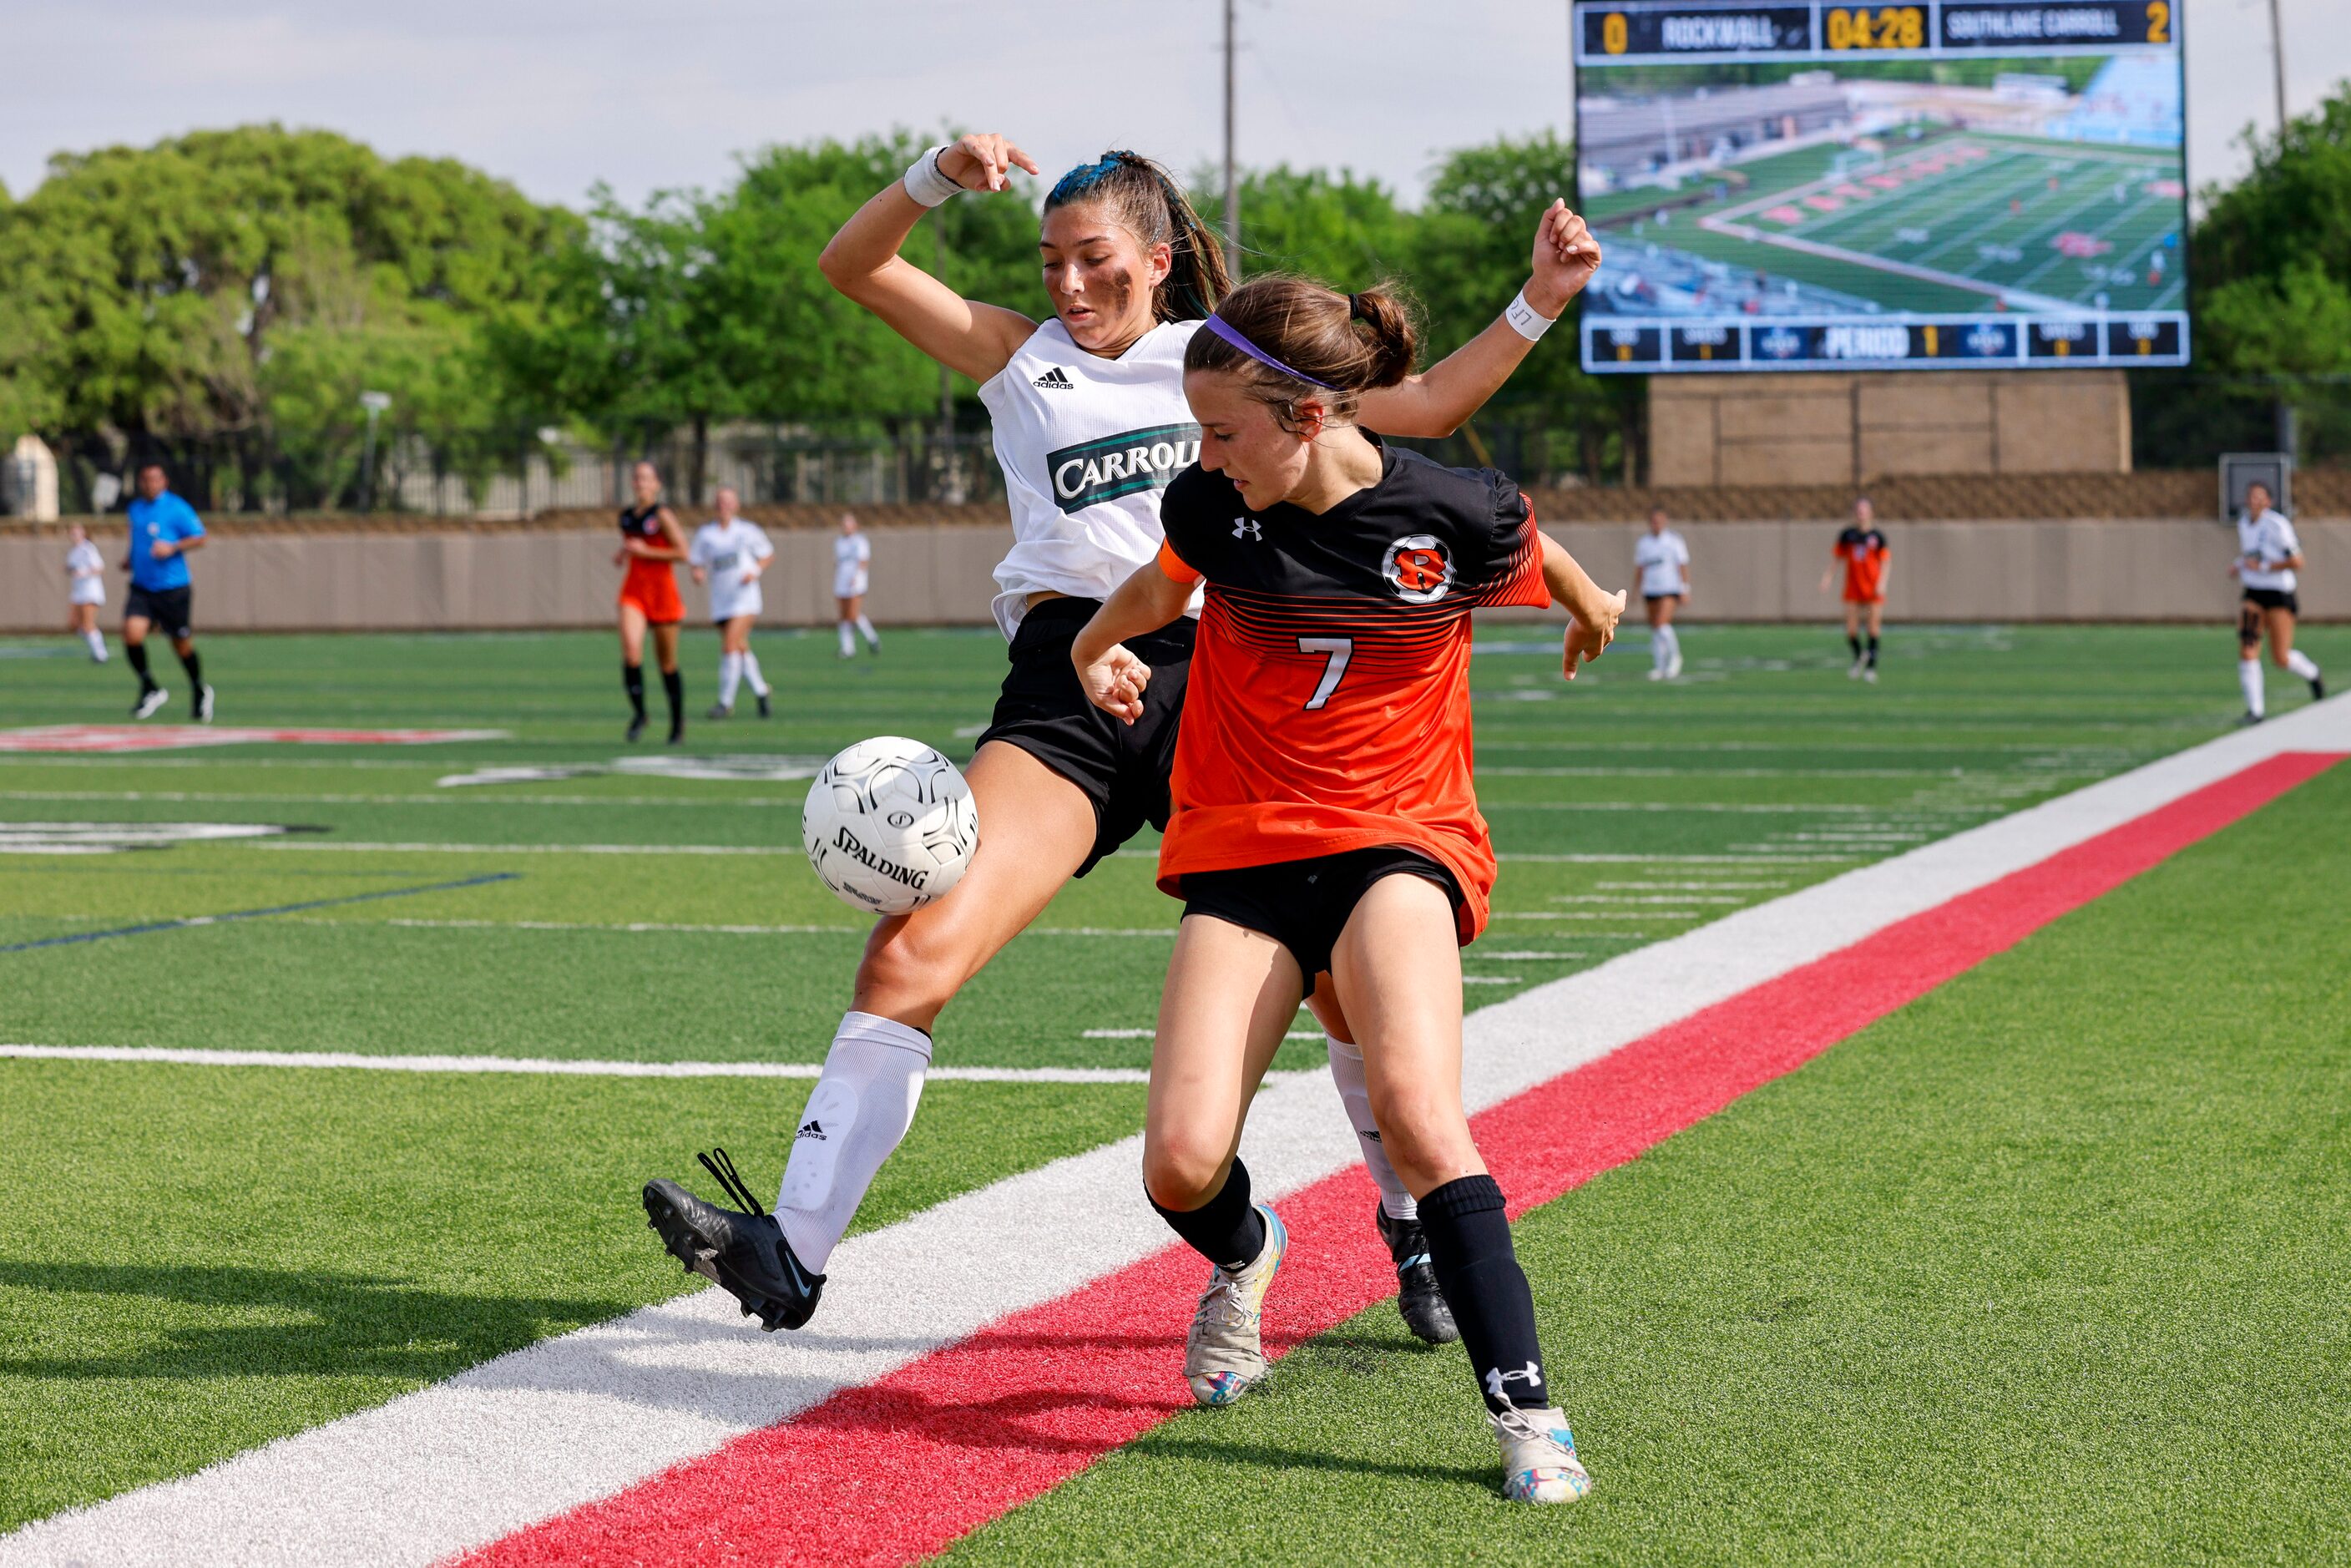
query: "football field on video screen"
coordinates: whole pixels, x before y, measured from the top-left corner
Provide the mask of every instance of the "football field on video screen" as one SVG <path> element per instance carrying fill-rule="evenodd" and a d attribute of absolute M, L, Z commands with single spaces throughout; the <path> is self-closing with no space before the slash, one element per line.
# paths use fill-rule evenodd
<path fill-rule="evenodd" d="M 817 883 L 799 849 L 800 799 L 822 758 L 867 735 L 905 734 L 967 758 L 1004 668 L 994 632 L 899 631 L 852 663 L 825 636 L 760 633 L 776 716 L 690 721 L 684 747 L 628 747 L 610 635 L 206 637 L 225 744 L 131 750 L 122 731 L 128 674 L 52 654 L 64 638 L 0 643 L 0 1563 L 179 1561 L 159 1541 L 298 1540 L 317 1561 L 428 1563 L 509 1536 L 502 1561 L 831 1561 L 764 1533 L 837 1514 L 778 1469 L 718 1480 L 718 1496 L 775 1500 L 712 1525 L 656 1490 L 602 1555 L 523 1530 L 621 1486 L 563 1490 L 641 1429 L 716 1432 L 637 1461 L 635 1488 L 733 1460 L 709 1402 L 789 1396 L 814 1354 L 886 1356 L 938 1312 L 934 1272 L 1013 1281 L 1090 1238 L 1092 1222 L 928 1231 L 992 1188 L 1018 1196 L 1091 1151 L 1117 1156 L 1083 1189 L 1102 1229 L 1151 1226 L 1130 1154 L 1178 905 L 1155 890 L 1151 834 L 1071 886 L 946 1010 L 914 1130 L 872 1188 L 810 1333 L 769 1338 L 702 1301 L 644 1226 L 638 1188 L 718 1145 L 772 1192 L 867 929 Z M 1283 1522 L 1266 1562 L 1400 1561 L 2314 1560 L 2335 1550 L 2341 1334 L 2326 1284 L 2350 1267 L 2351 1203 L 2333 1123 L 2351 1080 L 2351 1004 L 2333 949 L 2351 768 L 2314 765 L 2193 830 L 2203 836 L 2103 896 L 2069 881 L 2045 925 L 1946 983 L 1834 1028 L 1844 1041 L 1719 1109 L 1671 1110 L 1663 1071 L 1569 1094 L 1560 1126 L 1624 1118 L 1616 1153 L 1531 1194 L 1519 1243 L 1596 1490 L 1573 1511 L 1503 1504 L 1458 1349 L 1418 1345 L 1379 1294 L 1317 1294 L 1321 1259 L 1369 1235 L 1367 1186 L 1338 1228 L 1301 1220 L 1297 1283 L 1267 1314 L 1298 1346 L 1232 1411 L 1184 1412 L 1092 1355 L 1173 1368 L 1196 1271 L 1101 1333 L 1044 1341 L 1076 1388 L 1029 1392 L 1018 1343 L 959 1392 L 920 1363 L 906 1403 L 751 1434 L 933 1447 L 839 1501 L 862 1560 L 1177 1562 L 1237 1506 Z M 1687 676 L 1653 685 L 1638 627 L 1573 687 L 1560 682 L 1554 630 L 1494 622 L 1470 666 L 1480 796 L 1502 861 L 1492 925 L 1463 958 L 1471 1034 L 1686 941 L 1736 964 L 1740 919 L 1776 942 L 1856 913 L 1842 888 L 1969 832 L 2210 752 L 2239 708 L 2226 627 L 1896 627 L 1866 686 L 1834 627 L 1686 627 Z M 510 1396 L 567 1410 L 451 1472 L 472 1428 L 393 1421 L 406 1400 Z M 1350 1149 L 1311 1020 L 1300 1015 L 1266 1092 Z M 1022 1464 L 1062 1477 L 900 1549 L 887 1533 Z M 1547 1030 L 1667 1001 L 1655 982 L 1536 1021 Z M 927 1236 L 931 1267 L 857 1281 L 895 1234 Z M 714 640 L 684 637 L 690 714 L 707 705 Z M 2189 1478 L 2154 1455 L 2192 1449 L 2222 1408 L 2231 1430 Z M 2304 699 L 2279 675 L 2269 725 L 2223 747 L 2292 727 Z M 2351 660 L 2351 635 L 2317 625 L 2302 641 L 2323 662 Z M 1762 1037 L 1729 1025 L 1692 1059 L 1702 1069 Z M 1866 951 L 1907 974 L 1924 948 L 1898 933 Z M 664 1356 L 705 1349 L 724 1370 L 665 1374 Z M 155 1486 L 236 1458 L 189 1483 L 211 1514 Z M 867 1326 L 891 1297 L 913 1330 Z M 1547 1147 L 1522 1129 L 1489 1155 Z M 1844 981 L 1797 1000 L 1844 1007 Z"/>

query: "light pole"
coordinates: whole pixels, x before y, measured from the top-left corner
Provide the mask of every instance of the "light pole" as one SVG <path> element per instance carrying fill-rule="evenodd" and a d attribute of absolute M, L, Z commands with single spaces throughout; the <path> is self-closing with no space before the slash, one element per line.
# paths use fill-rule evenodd
<path fill-rule="evenodd" d="M 2281 0 L 2269 0 L 2269 14 L 2273 30 L 2273 82 L 2276 113 L 2281 139 L 2284 135 L 2288 115 L 2284 57 L 2281 14 Z"/>
<path fill-rule="evenodd" d="M 362 494 L 366 508 L 373 510 L 373 467 L 378 421 L 393 402 L 389 394 L 374 391 L 361 391 L 359 400 L 366 414 L 367 425 L 362 470 Z"/>
<path fill-rule="evenodd" d="M 1238 282 L 1241 275 L 1239 196 L 1237 184 L 1235 152 L 1235 104 L 1236 0 L 1223 0 L 1223 172 L 1225 190 L 1224 218 L 1228 271 L 1234 282 Z"/>

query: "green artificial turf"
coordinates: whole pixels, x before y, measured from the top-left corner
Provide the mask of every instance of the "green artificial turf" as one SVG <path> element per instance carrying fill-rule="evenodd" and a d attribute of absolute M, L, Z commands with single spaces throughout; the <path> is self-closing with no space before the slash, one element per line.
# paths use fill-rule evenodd
<path fill-rule="evenodd" d="M 1595 1481 L 1592 1497 L 1570 1510 L 1507 1505 L 1460 1353 L 1417 1347 L 1384 1303 L 1304 1347 L 1235 1408 L 1186 1414 L 957 1547 L 953 1563 L 1178 1561 L 1210 1538 L 1238 1556 L 1287 1563 L 2307 1563 L 2351 1561 L 2341 1463 L 2351 1448 L 2351 1343 L 2341 1284 L 2351 1273 L 2351 973 L 2341 961 L 2351 768 L 2340 768 L 2084 908 L 1693 1128 L 1518 1222 L 1553 1376 Z"/>
<path fill-rule="evenodd" d="M 673 1263 L 646 1226 L 638 1189 L 658 1174 L 706 1186 L 694 1152 L 716 1145 L 731 1148 L 755 1186 L 772 1186 L 808 1082 L 423 1074 L 0 1061 L 0 1529 L 188 1469 L 276 1437 L 371 1406 L 521 1346 L 703 1285 Z M 935 1082 L 925 1092 L 923 1115 L 860 1209 L 858 1229 L 886 1224 L 958 1193 L 1125 1134 L 1140 1123 L 1140 1086 Z"/>

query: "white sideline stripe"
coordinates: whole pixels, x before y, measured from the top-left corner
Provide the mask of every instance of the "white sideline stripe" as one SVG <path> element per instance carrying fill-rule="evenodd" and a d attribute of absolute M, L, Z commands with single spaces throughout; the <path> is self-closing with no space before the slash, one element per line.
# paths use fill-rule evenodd
<path fill-rule="evenodd" d="M 336 1069 L 424 1073 L 506 1073 L 674 1079 L 694 1078 L 817 1079 L 821 1063 L 586 1061 L 459 1055 L 372 1055 L 368 1053 L 246 1051 L 145 1047 L 65 1046 L 0 1043 L 0 1058 L 298 1069 Z M 1147 1082 L 1146 1069 L 1004 1068 L 935 1066 L 925 1076 L 930 1081 L 1024 1083 L 1120 1084 Z"/>
<path fill-rule="evenodd" d="M 1008 1313 L 1051 1300 L 1167 1246 L 1166 1229 L 1134 1194 L 1139 1135 L 1025 1172 L 847 1241 L 834 1253 L 820 1326 L 778 1337 L 747 1330 L 732 1298 L 710 1289 L 503 1355 L 444 1383 L 0 1538 L 0 1568 L 59 1563 L 429 1564 L 626 1487 L 963 1338 Z M 2351 698 L 2313 706 L 1628 954 L 1471 1014 L 1465 1026 L 1464 1098 L 1480 1110 L 1706 1008 L 2101 833 L 2283 750 L 2351 750 Z M 1245 1145 L 1257 1186 L 1276 1197 L 1357 1162 L 1355 1140 L 1318 1072 L 1271 1083 L 1255 1101 Z"/>

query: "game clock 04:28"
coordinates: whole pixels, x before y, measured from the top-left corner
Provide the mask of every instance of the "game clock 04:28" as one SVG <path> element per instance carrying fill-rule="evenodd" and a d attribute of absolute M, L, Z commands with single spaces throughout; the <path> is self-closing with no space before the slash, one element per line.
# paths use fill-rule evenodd
<path fill-rule="evenodd" d="M 1822 17 L 1823 41 L 1831 51 L 1923 48 L 1927 41 L 1927 12 L 1922 5 L 1890 5 L 1876 7 L 1833 7 L 1824 11 Z"/>

